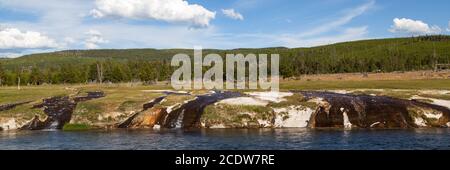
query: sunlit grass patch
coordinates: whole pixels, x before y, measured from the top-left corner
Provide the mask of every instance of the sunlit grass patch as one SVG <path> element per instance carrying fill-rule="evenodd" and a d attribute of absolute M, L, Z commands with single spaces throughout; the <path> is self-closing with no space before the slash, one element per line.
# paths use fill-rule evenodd
<path fill-rule="evenodd" d="M 93 129 L 93 127 L 87 124 L 65 124 L 62 130 L 65 131 L 84 131 Z"/>

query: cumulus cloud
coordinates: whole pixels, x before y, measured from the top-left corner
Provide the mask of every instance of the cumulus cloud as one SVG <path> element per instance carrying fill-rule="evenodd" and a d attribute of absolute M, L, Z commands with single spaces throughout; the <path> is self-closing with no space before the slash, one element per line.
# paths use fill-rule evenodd
<path fill-rule="evenodd" d="M 226 16 L 233 19 L 238 20 L 244 20 L 244 19 L 243 15 L 237 12 L 233 9 L 222 9 L 222 13 Z"/>
<path fill-rule="evenodd" d="M 22 31 L 16 28 L 0 27 L 0 49 L 4 50 L 17 49 L 37 49 L 56 48 L 58 47 L 57 43 L 52 39 L 38 32 L 30 31 Z"/>
<path fill-rule="evenodd" d="M 215 18 L 216 13 L 208 10 L 202 6 L 195 4 L 190 4 L 184 0 L 95 0 L 96 9 L 91 10 L 90 14 L 95 18 L 114 17 L 133 19 L 149 19 L 170 22 L 176 22 L 187 23 L 195 27 L 206 27 L 210 25 L 210 21 Z"/>
<path fill-rule="evenodd" d="M 87 37 L 85 41 L 84 40 L 85 48 L 90 49 L 95 49 L 99 48 L 99 44 L 109 43 L 108 42 L 108 41 L 104 39 L 102 35 L 99 31 L 95 30 L 90 30 L 85 33 L 85 34 Z"/>
<path fill-rule="evenodd" d="M 415 20 L 404 18 L 398 19 L 400 18 L 395 18 L 393 21 L 394 23 L 389 31 L 395 33 L 404 33 L 416 35 L 431 34 L 438 34 L 442 31 L 440 27 L 435 25 L 431 26 L 424 22 L 419 20 Z"/>

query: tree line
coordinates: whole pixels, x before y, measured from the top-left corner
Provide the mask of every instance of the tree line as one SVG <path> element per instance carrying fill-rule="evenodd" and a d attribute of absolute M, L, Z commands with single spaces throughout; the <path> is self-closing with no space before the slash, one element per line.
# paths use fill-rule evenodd
<path fill-rule="evenodd" d="M 439 36 L 425 36 L 406 38 L 370 40 L 342 43 L 310 48 L 296 48 L 292 49 L 284 48 L 248 49 L 222 50 L 205 50 L 204 55 L 211 53 L 217 53 L 223 57 L 227 54 L 250 54 L 280 54 L 280 75 L 285 78 L 311 74 L 350 73 L 388 72 L 399 71 L 432 70 L 437 63 L 450 63 L 450 36 L 437 35 Z M 170 57 L 179 52 L 191 53 L 191 50 L 150 50 L 140 49 L 138 50 L 110 50 L 59 52 L 33 55 L 22 58 L 7 60 L 0 60 L 0 85 L 27 85 L 85 83 L 98 83 L 109 82 L 113 83 L 124 82 L 142 82 L 150 84 L 156 81 L 169 80 L 175 68 L 170 66 Z M 48 63 L 45 65 L 32 63 Z M 107 55 L 114 55 L 108 59 Z"/>
<path fill-rule="evenodd" d="M 155 82 L 169 79 L 173 70 L 170 66 L 170 64 L 165 61 L 154 61 L 150 62 L 146 61 L 141 62 L 139 61 L 129 61 L 125 63 L 113 61 L 107 61 L 103 62 L 97 62 L 90 64 L 65 64 L 44 68 L 40 68 L 35 66 L 21 67 L 6 71 L 0 62 L 0 85 L 6 85 L 10 86 L 15 85 L 31 85 L 54 84 L 94 83 L 106 83 L 135 82 L 141 82 L 149 84 Z"/>

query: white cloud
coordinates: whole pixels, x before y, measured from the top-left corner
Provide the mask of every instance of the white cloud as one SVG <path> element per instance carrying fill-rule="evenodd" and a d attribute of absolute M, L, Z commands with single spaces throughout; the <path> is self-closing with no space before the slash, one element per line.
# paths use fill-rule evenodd
<path fill-rule="evenodd" d="M 244 20 L 244 19 L 243 15 L 237 12 L 233 9 L 222 9 L 222 13 L 226 16 L 235 20 Z"/>
<path fill-rule="evenodd" d="M 89 14 L 95 18 L 102 18 L 106 16 L 103 14 L 103 13 L 96 9 L 94 9 L 90 11 Z"/>
<path fill-rule="evenodd" d="M 11 49 L 38 49 L 53 48 L 57 48 L 58 46 L 56 42 L 52 39 L 38 32 L 32 31 L 22 31 L 16 28 L 0 27 L 0 49 L 6 50 Z"/>
<path fill-rule="evenodd" d="M 339 18 L 335 19 L 320 26 L 305 32 L 304 32 L 298 36 L 302 37 L 305 37 L 314 36 L 333 30 L 350 22 L 355 18 L 365 13 L 369 10 L 375 7 L 375 0 L 372 0 L 362 5 L 350 10 L 346 12 L 346 14 Z"/>
<path fill-rule="evenodd" d="M 208 10 L 202 6 L 195 4 L 190 4 L 184 0 L 95 0 L 96 8 L 91 10 L 90 14 L 94 17 L 98 18 L 109 17 L 107 16 L 132 19 L 148 19 L 164 21 L 169 22 L 178 22 L 187 23 L 195 27 L 206 27 L 210 25 L 210 21 L 215 18 L 216 13 Z"/>
<path fill-rule="evenodd" d="M 447 31 L 450 32 L 450 22 L 449 20 Z"/>
<path fill-rule="evenodd" d="M 84 41 L 86 49 L 95 49 L 99 48 L 99 44 L 109 43 L 108 42 L 108 41 L 104 39 L 102 35 L 99 31 L 95 30 L 89 30 L 89 31 L 84 34 L 87 36 L 87 37 L 85 41 Z"/>
<path fill-rule="evenodd" d="M 442 31 L 440 27 L 433 25 L 435 26 L 430 26 L 426 23 L 422 21 L 418 20 L 414 20 L 405 18 L 398 19 L 400 18 L 395 18 L 393 21 L 394 23 L 389 31 L 395 33 L 404 33 L 416 35 L 431 34 L 438 34 Z"/>
<path fill-rule="evenodd" d="M 366 37 L 368 33 L 368 27 L 366 26 L 363 26 L 359 27 L 355 27 L 347 28 L 341 32 L 335 35 L 331 36 L 320 36 L 314 37 L 296 38 L 292 38 L 292 36 L 288 35 L 283 35 L 277 38 L 280 42 L 286 46 L 291 47 L 307 47 L 323 45 L 331 44 L 341 42 L 352 41 L 365 39 L 368 37 Z"/>
<path fill-rule="evenodd" d="M 370 1 L 338 14 L 324 20 L 319 20 L 319 26 L 304 30 L 297 29 L 292 32 L 286 32 L 286 29 L 269 32 L 249 31 L 256 33 L 240 32 L 226 33 L 226 29 L 212 25 L 203 29 L 186 29 L 186 26 L 177 24 L 132 24 L 118 20 L 110 22 L 100 22 L 86 17 L 91 10 L 90 15 L 102 18 L 118 18 L 125 19 L 129 17 L 107 13 L 98 8 L 93 0 L 49 0 L 39 3 L 43 0 L 24 0 L 4 1 L 0 0 L 0 6 L 21 11 L 31 11 L 38 16 L 36 20 L 30 21 L 5 21 L 7 26 L 21 30 L 27 30 L 31 28 L 37 32 L 44 33 L 48 37 L 54 38 L 58 43 L 58 49 L 39 49 L 15 51 L 0 50 L 0 57 L 3 53 L 16 53 L 14 56 L 32 53 L 66 49 L 103 48 L 191 48 L 196 45 L 201 45 L 205 48 L 218 48 L 222 49 L 239 48 L 251 48 L 276 46 L 299 47 L 306 47 L 344 41 L 354 40 L 367 38 L 368 28 L 356 25 L 349 28 L 346 24 L 350 23 L 353 19 L 365 13 L 373 7 L 375 1 Z M 239 2 L 255 2 L 257 6 L 263 0 L 239 0 Z M 149 19 L 148 14 L 133 18 L 145 20 Z M 244 9 L 244 7 L 233 4 L 234 8 Z M 136 5 L 140 8 L 149 9 L 144 5 Z M 94 34 L 89 34 L 85 32 L 92 29 Z M 188 21 L 178 21 L 193 25 Z M 137 10 L 148 13 L 150 10 Z M 120 0 L 137 2 L 137 0 Z M 93 8 L 98 11 L 92 12 Z"/>
<path fill-rule="evenodd" d="M 368 26 L 345 27 L 345 25 L 351 22 L 355 18 L 364 14 L 375 7 L 376 0 L 371 0 L 366 3 L 351 9 L 344 11 L 343 15 L 338 18 L 328 19 L 329 20 L 318 26 L 302 32 L 296 34 L 292 33 L 271 36 L 271 40 L 272 38 L 280 42 L 277 43 L 287 47 L 309 47 L 313 46 L 330 44 L 340 42 L 357 40 L 366 39 L 368 32 Z"/>

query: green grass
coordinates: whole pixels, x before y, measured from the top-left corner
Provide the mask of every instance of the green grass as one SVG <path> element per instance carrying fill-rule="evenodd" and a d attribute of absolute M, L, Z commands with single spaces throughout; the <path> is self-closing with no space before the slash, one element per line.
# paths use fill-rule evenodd
<path fill-rule="evenodd" d="M 434 95 L 436 94 L 422 94 L 419 96 L 430 98 L 445 100 L 450 100 L 450 94 Z"/>
<path fill-rule="evenodd" d="M 61 85 L 55 85 L 49 86 L 51 85 L 46 85 L 44 86 L 27 86 L 21 87 L 21 90 L 18 90 L 17 87 L 0 87 L 0 105 L 3 104 L 28 101 L 35 101 L 43 99 L 49 97 L 65 95 L 69 95 L 72 91 L 70 89 L 66 89 L 65 86 Z"/>
<path fill-rule="evenodd" d="M 220 104 L 218 105 L 211 105 L 206 107 L 201 119 L 202 121 L 208 124 L 222 124 L 234 126 L 235 125 L 241 126 L 240 124 L 244 122 L 257 122 L 258 119 L 265 120 L 270 120 L 274 117 L 271 108 L 262 106 L 257 106 L 235 105 L 228 105 Z"/>
<path fill-rule="evenodd" d="M 293 90 L 341 90 L 364 89 L 412 89 L 416 90 L 425 89 L 450 90 L 450 79 L 445 79 L 441 80 L 381 80 L 349 81 L 288 81 L 280 83 L 280 89 Z"/>
<path fill-rule="evenodd" d="M 65 124 L 62 130 L 65 131 L 84 131 L 93 129 L 93 127 L 87 124 Z"/>
<path fill-rule="evenodd" d="M 144 90 L 151 90 L 155 88 L 150 86 L 135 86 L 137 87 L 111 86 L 105 87 L 99 86 L 94 86 L 92 87 L 82 87 L 79 89 L 83 92 L 92 91 L 103 91 L 106 96 L 102 98 L 91 100 L 84 102 L 79 103 L 76 108 L 74 112 L 74 116 L 81 116 L 85 117 L 92 122 L 97 121 L 99 115 L 105 113 L 118 112 L 126 114 L 139 111 L 143 109 L 143 105 L 148 102 L 158 97 L 164 95 L 160 93 L 152 93 L 142 91 Z"/>
<path fill-rule="evenodd" d="M 162 89 L 166 87 L 157 85 L 153 86 L 129 86 L 125 84 L 113 84 L 111 85 L 105 84 L 103 85 L 55 85 L 33 86 L 23 86 L 21 90 L 19 90 L 15 87 L 0 87 L 0 104 L 6 104 L 27 101 L 32 101 L 32 103 L 21 105 L 9 110 L 0 112 L 0 117 L 15 117 L 20 119 L 29 120 L 35 115 L 45 116 L 45 115 L 41 108 L 35 109 L 30 108 L 35 104 L 41 103 L 42 99 L 55 96 L 65 96 L 86 95 L 85 92 L 99 90 L 105 92 L 106 97 L 78 103 L 77 107 L 74 112 L 74 118 L 77 122 L 79 117 L 84 118 L 92 122 L 97 121 L 99 114 L 114 112 L 123 112 L 140 111 L 144 103 L 162 95 L 161 93 L 154 93 L 144 92 L 144 90 Z"/>
<path fill-rule="evenodd" d="M 306 98 L 303 95 L 299 94 L 293 94 L 295 95 L 285 97 L 286 100 L 279 103 L 271 103 L 270 102 L 269 107 L 276 108 L 281 108 L 291 106 L 302 106 L 307 107 L 312 109 L 316 109 L 317 105 L 316 103 L 312 102 L 308 102 Z"/>
<path fill-rule="evenodd" d="M 23 121 L 27 121 L 31 119 L 36 115 L 40 116 L 41 118 L 45 117 L 45 114 L 42 109 L 38 108 L 34 109 L 32 109 L 33 104 L 37 104 L 35 103 L 28 103 L 30 104 L 26 104 L 18 106 L 12 109 L 0 112 L 0 116 L 3 117 L 14 117 L 18 119 Z"/>

